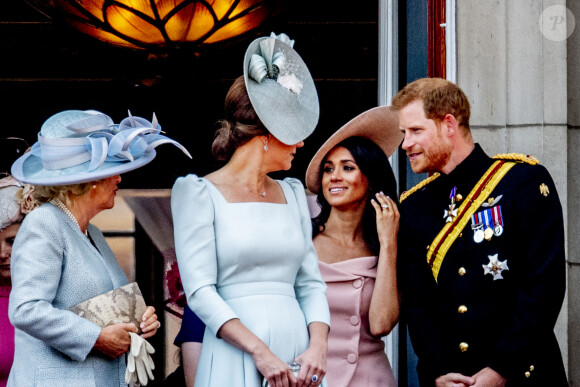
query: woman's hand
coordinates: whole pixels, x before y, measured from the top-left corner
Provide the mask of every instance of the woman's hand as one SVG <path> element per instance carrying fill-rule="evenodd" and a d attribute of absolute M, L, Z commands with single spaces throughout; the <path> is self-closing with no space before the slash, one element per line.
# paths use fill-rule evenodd
<path fill-rule="evenodd" d="M 328 335 L 329 329 L 328 325 L 321 322 L 311 322 L 308 327 L 311 339 L 308 349 L 303 353 L 297 357 L 294 361 L 302 365 L 301 366 L 297 387 L 318 386 L 323 379 L 326 373 L 326 368 L 328 344 Z"/>
<path fill-rule="evenodd" d="M 112 324 L 101 329 L 101 332 L 93 348 L 94 349 L 112 358 L 117 358 L 128 351 L 131 343 L 131 337 L 129 332 L 135 332 L 138 330 L 133 323 L 120 323 L 118 324 Z"/>
<path fill-rule="evenodd" d="M 300 372 L 298 380 L 297 387 L 302 387 L 317 386 L 320 384 L 326 373 L 327 346 L 315 346 L 311 345 L 307 350 L 296 358 L 295 362 L 301 364 Z"/>
<path fill-rule="evenodd" d="M 268 382 L 271 387 L 295 387 L 297 380 L 287 364 L 276 356 L 267 346 L 267 345 L 245 326 L 241 322 L 237 317 L 228 321 L 221 326 L 217 333 L 219 337 L 235 347 L 251 355 L 256 367 Z"/>
<path fill-rule="evenodd" d="M 375 195 L 375 199 L 371 199 L 371 203 L 375 209 L 376 213 L 376 217 L 377 233 L 381 247 L 385 247 L 388 248 L 396 245 L 397 237 L 399 226 L 399 219 L 400 215 L 395 202 L 389 197 L 382 192 L 380 192 Z"/>
<path fill-rule="evenodd" d="M 255 352 L 252 357 L 257 368 L 268 382 L 270 387 L 293 387 L 297 386 L 297 380 L 287 364 L 282 361 L 275 355 L 265 346 L 260 350 Z"/>
<path fill-rule="evenodd" d="M 155 308 L 152 306 L 148 306 L 142 317 L 142 322 L 140 325 L 142 332 L 141 337 L 146 339 L 155 335 L 157 331 L 161 326 L 161 325 L 155 312 Z"/>
<path fill-rule="evenodd" d="M 397 252 L 397 238 L 399 227 L 399 221 L 400 215 L 396 204 L 392 199 L 380 192 L 375 195 L 371 202 L 376 212 L 376 221 L 378 238 L 380 243 L 380 247 L 375 284 L 369 310 L 369 322 L 371 334 L 377 337 L 383 336 L 389 333 L 397 323 L 399 315 L 399 299 L 396 270 Z"/>

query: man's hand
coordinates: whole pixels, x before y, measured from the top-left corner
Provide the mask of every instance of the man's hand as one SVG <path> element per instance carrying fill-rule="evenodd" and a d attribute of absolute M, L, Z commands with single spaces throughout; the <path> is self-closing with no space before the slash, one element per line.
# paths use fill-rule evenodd
<path fill-rule="evenodd" d="M 439 377 L 435 380 L 435 387 L 465 387 L 472 386 L 476 382 L 475 378 L 463 375 L 459 373 L 448 373 L 450 374 L 443 375 Z"/>
<path fill-rule="evenodd" d="M 479 387 L 504 387 L 506 384 L 506 379 L 499 374 L 491 368 L 487 367 L 472 376 L 475 380 L 474 386 Z"/>

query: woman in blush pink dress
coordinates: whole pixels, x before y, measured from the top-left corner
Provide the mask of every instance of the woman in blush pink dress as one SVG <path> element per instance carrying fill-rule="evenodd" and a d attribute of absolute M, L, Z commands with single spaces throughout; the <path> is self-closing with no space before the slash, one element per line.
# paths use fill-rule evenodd
<path fill-rule="evenodd" d="M 396 273 L 397 238 L 399 214 L 397 207 L 396 183 L 388 158 L 401 142 L 402 137 L 398 129 L 397 115 L 388 107 L 384 106 L 366 111 L 349 122 L 333 135 L 319 150 L 309 165 L 306 176 L 306 183 L 309 190 L 317 195 L 320 212 L 313 220 L 313 241 L 319 257 L 319 265 L 323 280 L 327 283 L 327 294 L 331 315 L 331 328 L 328 341 L 327 378 L 329 386 L 337 387 L 344 386 L 397 386 L 381 337 L 389 333 L 398 321 L 399 307 Z"/>

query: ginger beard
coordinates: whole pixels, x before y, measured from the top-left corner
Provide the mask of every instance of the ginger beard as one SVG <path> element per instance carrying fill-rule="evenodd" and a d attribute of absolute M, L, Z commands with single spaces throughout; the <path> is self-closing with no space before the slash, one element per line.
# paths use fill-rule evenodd
<path fill-rule="evenodd" d="M 438 123 L 435 123 L 434 134 L 428 139 L 420 144 L 418 143 L 407 149 L 406 152 L 413 172 L 418 173 L 432 172 L 441 171 L 448 162 L 451 156 L 451 146 L 445 142 L 442 133 L 442 124 Z"/>

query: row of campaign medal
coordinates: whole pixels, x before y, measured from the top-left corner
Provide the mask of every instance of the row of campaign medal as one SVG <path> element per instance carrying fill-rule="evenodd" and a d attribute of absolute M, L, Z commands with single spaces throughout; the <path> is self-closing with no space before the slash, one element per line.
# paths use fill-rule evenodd
<path fill-rule="evenodd" d="M 490 241 L 495 235 L 497 237 L 503 234 L 503 220 L 501 206 L 496 205 L 502 197 L 502 194 L 494 198 L 488 198 L 488 200 L 481 205 L 486 209 L 471 215 L 471 227 L 474 233 L 473 238 L 476 243 L 480 243 L 484 240 Z M 506 260 L 500 261 L 497 254 L 487 256 L 491 261 L 487 264 L 482 266 L 484 270 L 484 275 L 489 274 L 493 276 L 493 281 L 503 279 L 502 271 L 509 270 Z M 456 202 L 462 201 L 462 195 L 457 192 L 457 188 L 453 187 L 450 194 L 451 203 L 448 210 L 444 210 L 444 217 L 447 223 L 453 222 L 457 215 Z"/>
<path fill-rule="evenodd" d="M 496 205 L 502 197 L 500 194 L 497 198 L 489 198 L 486 202 L 482 203 L 482 207 L 487 207 L 487 208 L 471 216 L 471 227 L 474 233 L 473 238 L 476 243 L 480 243 L 484 240 L 490 241 L 493 236 L 500 236 L 503 232 L 503 221 L 501 207 L 502 206 Z M 447 223 L 453 222 L 453 221 L 457 216 L 456 202 L 462 201 L 462 195 L 457 193 L 457 188 L 453 187 L 450 194 L 451 205 L 449 205 L 449 209 L 444 211 L 444 217 Z"/>

